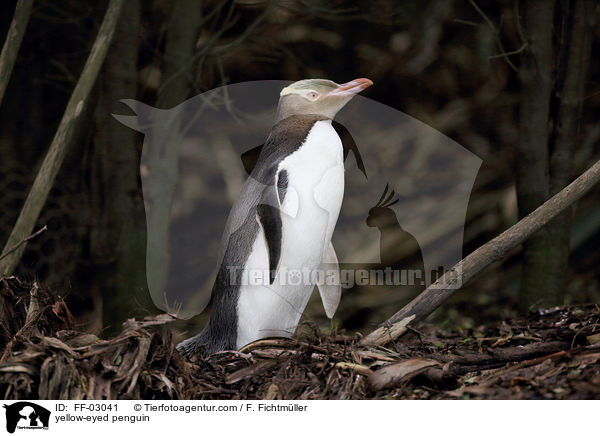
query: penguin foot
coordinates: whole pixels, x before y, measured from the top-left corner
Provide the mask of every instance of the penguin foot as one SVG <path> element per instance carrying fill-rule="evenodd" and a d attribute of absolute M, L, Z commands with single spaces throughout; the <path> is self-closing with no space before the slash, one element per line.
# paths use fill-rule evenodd
<path fill-rule="evenodd" d="M 177 344 L 176 349 L 182 356 L 188 359 L 192 357 L 197 354 L 204 355 L 205 353 L 205 346 L 202 341 L 199 334 L 191 338 L 189 338 Z"/>
<path fill-rule="evenodd" d="M 225 338 L 216 334 L 209 324 L 205 329 L 195 336 L 187 339 L 177 344 L 176 349 L 181 355 L 188 359 L 192 357 L 192 356 L 205 357 L 220 351 L 229 350 L 235 350 L 235 338 Z"/>

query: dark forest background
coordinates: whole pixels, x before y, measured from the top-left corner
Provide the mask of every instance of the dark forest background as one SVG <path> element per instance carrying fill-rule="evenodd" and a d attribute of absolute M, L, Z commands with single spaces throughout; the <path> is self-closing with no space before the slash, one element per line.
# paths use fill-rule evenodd
<path fill-rule="evenodd" d="M 263 1 L 126 0 L 105 62 L 68 145 L 70 149 L 34 229 L 47 225 L 48 230 L 31 240 L 14 275 L 38 281 L 65 297 L 81 328 L 110 335 L 128 318 L 156 312 L 147 292 L 145 269 L 146 228 L 138 167 L 143 137 L 118 123 L 110 113 L 128 113 L 118 100 L 130 97 L 160 108 L 170 108 L 195 95 L 224 84 L 250 80 L 328 78 L 340 83 L 364 76 L 374 81 L 366 96 L 404 112 L 432 126 L 479 156 L 483 161 L 469 205 L 464 242 L 464 256 L 509 227 L 600 158 L 600 73 L 598 3 L 586 0 L 534 1 L 470 1 L 464 0 L 322 2 L 309 0 Z M 33 9 L 0 111 L 0 244 L 6 242 L 50 143 L 97 34 L 108 2 L 37 0 Z M 433 315 L 436 321 L 469 325 L 506 318 L 535 307 L 600 301 L 600 187 L 596 187 L 570 210 L 504 260 L 491 265 Z M 369 330 L 407 302 L 410 295 L 382 291 L 344 295 L 335 326 L 356 330 Z M 0 37 L 4 40 L 17 2 L 8 0 L 0 2 Z M 310 302 L 304 317 L 329 327 L 317 295 Z M 204 321 L 201 316 L 178 327 L 195 328 Z"/>

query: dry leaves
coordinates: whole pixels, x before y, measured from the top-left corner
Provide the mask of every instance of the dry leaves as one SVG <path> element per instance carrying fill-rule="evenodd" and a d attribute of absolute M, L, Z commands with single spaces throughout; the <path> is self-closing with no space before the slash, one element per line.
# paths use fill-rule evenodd
<path fill-rule="evenodd" d="M 420 335 L 408 334 L 390 348 L 359 345 L 359 335 L 323 334 L 309 325 L 303 325 L 294 339 L 271 338 L 257 341 L 238 351 L 217 353 L 205 359 L 186 361 L 175 351 L 168 326 L 173 319 L 167 315 L 127 321 L 120 335 L 110 340 L 103 340 L 89 333 L 74 331 L 67 306 L 40 287 L 25 285 L 15 278 L 0 279 L 0 289 L 3 300 L 0 339 L 3 357 L 0 363 L 0 398 L 44 399 L 332 399 L 401 398 L 600 398 L 600 353 L 598 349 L 600 315 L 595 307 L 560 309 L 534 314 L 527 319 L 509 320 L 495 327 L 445 332 L 430 326 L 420 327 Z"/>

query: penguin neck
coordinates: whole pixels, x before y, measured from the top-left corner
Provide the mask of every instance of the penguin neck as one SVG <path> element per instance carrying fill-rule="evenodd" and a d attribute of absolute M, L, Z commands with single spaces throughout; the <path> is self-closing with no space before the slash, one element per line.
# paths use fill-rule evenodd
<path fill-rule="evenodd" d="M 327 120 L 332 121 L 332 118 L 326 115 L 317 113 L 311 114 L 308 113 L 304 114 L 298 114 L 290 113 L 290 111 L 280 105 L 278 106 L 273 126 L 275 126 L 284 120 L 293 117 L 312 117 L 317 118 L 320 120 Z"/>
<path fill-rule="evenodd" d="M 310 131 L 316 122 L 321 121 L 332 123 L 330 119 L 321 115 L 312 115 L 304 114 L 302 115 L 292 115 L 274 124 L 265 143 L 262 147 L 260 154 L 252 172 L 251 176 L 262 183 L 268 184 L 269 177 L 271 177 L 277 163 L 301 147 Z"/>
<path fill-rule="evenodd" d="M 332 120 L 322 115 L 316 114 L 302 114 L 300 115 L 292 115 L 276 122 L 272 127 L 265 145 L 268 149 L 269 144 L 276 149 L 285 137 L 295 137 L 300 144 L 308 134 L 316 121 L 323 121 L 331 124 Z"/>

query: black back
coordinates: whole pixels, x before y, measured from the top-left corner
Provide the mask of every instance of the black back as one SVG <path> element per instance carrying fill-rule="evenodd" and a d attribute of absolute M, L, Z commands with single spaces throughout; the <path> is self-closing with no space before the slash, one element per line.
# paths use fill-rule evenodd
<path fill-rule="evenodd" d="M 182 354 L 190 356 L 199 352 L 210 354 L 218 351 L 236 348 L 237 336 L 237 305 L 239 296 L 242 268 L 245 266 L 258 232 L 259 225 L 256 219 L 259 208 L 263 214 L 268 210 L 261 205 L 269 194 L 269 190 L 275 190 L 275 177 L 279 163 L 288 156 L 300 148 L 315 122 L 328 119 L 317 115 L 299 115 L 286 118 L 273 126 L 265 144 L 261 148 L 260 153 L 245 185 L 248 189 L 243 189 L 230 214 L 230 219 L 241 211 L 246 214 L 242 224 L 231 233 L 226 229 L 225 234 L 230 234 L 225 247 L 213 289 L 211 314 L 207 325 L 201 333 L 180 343 L 177 348 Z M 237 277 L 233 277 L 231 267 L 237 267 Z M 274 219 L 274 214 L 269 214 L 269 219 Z M 252 192 L 260 188 L 263 192 Z M 279 210 L 277 214 L 280 220 Z"/>

